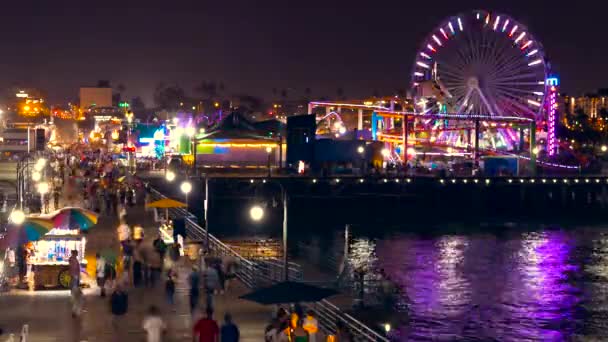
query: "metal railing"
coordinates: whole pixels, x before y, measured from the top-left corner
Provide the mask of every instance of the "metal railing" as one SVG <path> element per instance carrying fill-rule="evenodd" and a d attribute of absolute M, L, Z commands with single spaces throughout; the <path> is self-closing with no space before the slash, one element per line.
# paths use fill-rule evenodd
<path fill-rule="evenodd" d="M 314 310 L 316 316 L 319 322 L 319 325 L 326 334 L 333 334 L 337 329 L 337 322 L 340 321 L 349 329 L 355 341 L 360 341 L 389 342 L 389 339 L 381 335 L 350 315 L 340 310 L 337 306 L 326 300 L 322 300 L 311 305 L 309 307 Z"/>
<path fill-rule="evenodd" d="M 211 234 L 209 234 L 209 249 L 214 255 L 234 257 L 239 265 L 236 271 L 237 278 L 250 288 L 255 288 L 259 286 L 268 285 L 283 279 L 283 270 L 282 263 L 277 260 L 252 261 L 245 258 Z M 323 300 L 310 306 L 317 314 L 321 329 L 330 334 L 336 332 L 336 323 L 340 320 L 351 332 L 355 341 L 362 342 L 388 342 L 389 340 L 353 317 L 345 313 L 327 300 Z M 207 233 L 206 229 L 198 224 L 194 215 L 182 208 L 169 209 L 169 216 L 173 218 L 185 218 L 186 234 L 193 239 L 205 241 Z M 301 267 L 296 263 L 289 263 L 289 280 L 296 281 L 303 281 L 303 275 Z M 152 199 L 156 200 L 166 198 L 163 194 L 151 188 Z"/>
<path fill-rule="evenodd" d="M 221 241 L 211 234 L 209 234 L 209 249 L 212 254 L 219 256 L 229 256 L 235 258 L 238 264 L 236 274 L 239 279 L 249 287 L 254 288 L 259 286 L 268 285 L 283 280 L 284 269 L 281 261 L 275 259 L 257 260 L 250 260 L 243 257 L 232 248 Z M 168 210 L 170 218 L 184 217 L 186 233 L 193 240 L 205 241 L 207 237 L 206 228 L 201 226 L 196 222 L 197 218 L 193 214 L 182 208 L 172 208 Z M 303 281 L 303 273 L 300 265 L 292 262 L 289 265 L 289 280 L 296 281 Z M 151 188 L 152 199 L 155 200 L 166 198 L 163 194 Z"/>

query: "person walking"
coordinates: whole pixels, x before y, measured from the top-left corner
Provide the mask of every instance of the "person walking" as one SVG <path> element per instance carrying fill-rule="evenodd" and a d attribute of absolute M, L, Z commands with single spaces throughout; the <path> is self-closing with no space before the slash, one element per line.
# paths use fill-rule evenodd
<path fill-rule="evenodd" d="M 139 287 L 142 285 L 143 267 L 144 267 L 143 252 L 141 246 L 141 241 L 135 241 L 135 246 L 133 256 L 133 283 L 135 287 Z"/>
<path fill-rule="evenodd" d="M 153 242 L 153 246 L 155 251 L 159 254 L 159 256 L 161 263 L 161 268 L 164 267 L 164 261 L 167 249 L 167 246 L 159 233 L 156 238 Z"/>
<path fill-rule="evenodd" d="M 204 274 L 204 283 L 206 298 L 206 304 L 207 308 L 213 308 L 213 296 L 215 292 L 219 287 L 219 277 L 215 268 L 216 267 L 207 267 Z"/>
<path fill-rule="evenodd" d="M 213 309 L 207 306 L 206 313 L 206 317 L 202 318 L 197 321 L 193 328 L 193 342 L 219 342 L 219 328 L 217 322 L 212 318 L 213 314 Z"/>
<path fill-rule="evenodd" d="M 316 342 L 317 340 L 317 335 L 319 330 L 319 326 L 318 321 L 315 317 L 314 313 L 312 310 L 308 310 L 304 319 L 302 326 L 308 333 L 308 337 L 310 342 Z"/>
<path fill-rule="evenodd" d="M 224 323 L 220 330 L 220 342 L 239 342 L 240 336 L 240 332 L 236 324 L 233 323 L 231 314 L 227 312 L 224 316 Z"/>
<path fill-rule="evenodd" d="M 303 321 L 300 317 L 297 322 L 295 328 L 293 328 L 292 333 L 292 341 L 295 342 L 309 342 L 309 335 L 307 331 L 303 328 Z"/>
<path fill-rule="evenodd" d="M 69 272 L 71 279 L 71 281 L 70 288 L 77 287 L 80 285 L 80 263 L 78 259 L 78 252 L 77 250 L 73 250 L 71 251 L 71 255 L 69 258 Z"/>
<path fill-rule="evenodd" d="M 83 300 L 84 302 L 82 290 L 78 287 L 73 287 L 70 291 L 71 295 L 72 307 L 72 317 L 75 318 L 79 318 L 83 310 Z"/>
<path fill-rule="evenodd" d="M 60 192 L 59 187 L 55 187 L 53 193 L 54 205 L 54 209 L 57 210 L 59 209 L 59 202 Z"/>
<path fill-rule="evenodd" d="M 195 310 L 198 305 L 200 294 L 200 274 L 197 267 L 193 265 L 192 271 L 188 279 L 190 287 L 189 295 L 190 301 L 190 309 L 192 314 L 194 314 Z"/>
<path fill-rule="evenodd" d="M 103 258 L 98 252 L 96 255 L 96 276 L 97 284 L 100 289 L 100 295 L 101 297 L 105 297 L 105 283 L 107 278 L 106 277 L 106 269 L 107 267 L 105 258 Z"/>
<path fill-rule="evenodd" d="M 128 296 L 126 292 L 123 288 L 123 284 L 118 283 L 115 288 L 110 298 L 110 306 L 112 317 L 112 325 L 115 332 L 120 331 L 120 326 L 121 318 L 127 313 L 128 309 Z"/>
<path fill-rule="evenodd" d="M 163 334 L 166 333 L 167 327 L 165 323 L 160 316 L 159 309 L 155 306 L 150 306 L 148 310 L 148 314 L 144 319 L 142 324 L 142 328 L 146 331 L 147 342 L 161 342 Z"/>
<path fill-rule="evenodd" d="M 167 301 L 170 306 L 173 306 L 174 304 L 175 286 L 175 282 L 173 272 L 170 268 L 167 273 L 167 278 L 165 282 L 165 293 Z"/>

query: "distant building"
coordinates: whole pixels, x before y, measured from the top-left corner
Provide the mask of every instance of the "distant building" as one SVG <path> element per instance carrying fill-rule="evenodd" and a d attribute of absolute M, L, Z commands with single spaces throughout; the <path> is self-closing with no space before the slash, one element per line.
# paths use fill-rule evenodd
<path fill-rule="evenodd" d="M 608 95 L 589 94 L 584 96 L 579 97 L 569 96 L 564 96 L 564 105 L 565 111 L 567 115 L 574 115 L 579 108 L 581 110 L 589 116 L 589 118 L 596 118 L 602 110 L 608 110 Z"/>
<path fill-rule="evenodd" d="M 108 87 L 81 87 L 80 90 L 80 105 L 81 109 L 87 109 L 91 107 L 112 107 L 112 88 Z"/>

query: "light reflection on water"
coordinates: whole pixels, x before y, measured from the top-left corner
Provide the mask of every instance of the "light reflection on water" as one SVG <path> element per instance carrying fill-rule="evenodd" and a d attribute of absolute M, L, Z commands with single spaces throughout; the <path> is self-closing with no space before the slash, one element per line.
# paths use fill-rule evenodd
<path fill-rule="evenodd" d="M 551 230 L 536 232 L 511 231 L 499 234 L 485 233 L 423 237 L 413 234 L 400 234 L 372 241 L 357 237 L 357 249 L 350 249 L 358 263 L 364 263 L 366 256 L 370 257 L 370 267 L 377 269 L 383 268 L 389 276 L 404 291 L 401 300 L 408 302 L 409 323 L 397 328 L 401 340 L 431 340 L 448 341 L 458 339 L 511 341 L 569 341 L 582 336 L 608 340 L 608 234 L 601 229 L 580 229 L 574 230 Z"/>

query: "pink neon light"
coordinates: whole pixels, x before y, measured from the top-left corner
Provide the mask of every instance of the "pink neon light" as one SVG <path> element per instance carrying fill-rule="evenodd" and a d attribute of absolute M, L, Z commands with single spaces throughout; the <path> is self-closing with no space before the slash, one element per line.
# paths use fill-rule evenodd
<path fill-rule="evenodd" d="M 525 44 L 521 47 L 521 49 L 522 51 L 529 47 L 529 46 L 534 42 L 530 40 Z"/>
<path fill-rule="evenodd" d="M 556 124 L 556 97 L 557 91 L 556 87 L 550 87 L 550 93 L 548 105 L 549 114 L 548 117 L 548 131 L 547 148 L 549 156 L 554 156 L 556 153 L 556 138 L 555 134 Z"/>
<path fill-rule="evenodd" d="M 430 43 L 429 45 L 428 43 L 427 48 L 433 52 L 436 52 L 436 50 Z"/>
<path fill-rule="evenodd" d="M 448 35 L 446 33 L 443 28 L 440 28 L 440 31 L 446 40 L 448 39 Z"/>
<path fill-rule="evenodd" d="M 516 24 L 512 29 L 510 33 L 509 32 L 509 37 L 513 37 L 513 36 L 517 30 L 518 28 L 518 27 Z"/>
<path fill-rule="evenodd" d="M 509 23 L 509 19 L 507 19 L 504 24 L 502 30 L 502 32 L 505 32 Z"/>

